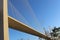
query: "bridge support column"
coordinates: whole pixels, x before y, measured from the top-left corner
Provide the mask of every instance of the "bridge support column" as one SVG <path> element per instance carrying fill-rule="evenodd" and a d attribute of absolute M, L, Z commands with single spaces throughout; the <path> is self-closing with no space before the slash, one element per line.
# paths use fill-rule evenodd
<path fill-rule="evenodd" d="M 7 7 L 8 9 L 7 4 L 7 0 L 0 0 L 0 40 L 9 40 L 8 33 L 8 12 Z"/>

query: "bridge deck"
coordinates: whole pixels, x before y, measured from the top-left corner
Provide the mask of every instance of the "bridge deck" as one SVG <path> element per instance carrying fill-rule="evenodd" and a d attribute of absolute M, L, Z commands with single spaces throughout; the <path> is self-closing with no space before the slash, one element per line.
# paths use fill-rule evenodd
<path fill-rule="evenodd" d="M 26 25 L 21 22 L 20 22 L 13 18 L 9 16 L 8 19 L 9 27 L 14 29 L 17 30 L 22 31 L 26 33 L 34 35 L 39 37 L 42 38 L 46 39 L 51 40 L 50 38 L 45 35 L 44 35 L 41 33 L 30 27 Z"/>

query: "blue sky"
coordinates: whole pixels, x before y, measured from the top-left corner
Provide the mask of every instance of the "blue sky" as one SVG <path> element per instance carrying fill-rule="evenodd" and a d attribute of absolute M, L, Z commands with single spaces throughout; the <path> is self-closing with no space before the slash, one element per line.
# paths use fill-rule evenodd
<path fill-rule="evenodd" d="M 44 32 L 43 28 L 44 28 L 49 31 L 49 29 L 54 27 L 55 26 L 59 27 L 60 25 L 60 0 L 9 0 L 8 3 L 8 8 L 9 16 L 11 16 L 16 19 L 32 27 L 33 28 L 34 28 L 40 32 L 44 34 Z M 31 39 L 32 40 L 36 40 L 39 38 L 35 36 L 34 36 L 21 32 L 11 29 L 9 29 L 10 40 L 17 40 L 18 38 L 18 40 L 22 38 L 26 39 L 27 38 Z"/>

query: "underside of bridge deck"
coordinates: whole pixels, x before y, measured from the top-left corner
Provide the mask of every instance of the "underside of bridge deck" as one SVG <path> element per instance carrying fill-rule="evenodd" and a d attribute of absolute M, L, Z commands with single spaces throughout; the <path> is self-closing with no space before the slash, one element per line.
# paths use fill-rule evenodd
<path fill-rule="evenodd" d="M 37 36 L 41 38 L 42 38 L 46 39 L 51 40 L 50 37 L 47 36 L 43 34 L 32 28 L 21 22 L 20 22 L 13 18 L 9 16 L 8 19 L 9 27 L 14 29 L 20 31 L 30 34 Z"/>

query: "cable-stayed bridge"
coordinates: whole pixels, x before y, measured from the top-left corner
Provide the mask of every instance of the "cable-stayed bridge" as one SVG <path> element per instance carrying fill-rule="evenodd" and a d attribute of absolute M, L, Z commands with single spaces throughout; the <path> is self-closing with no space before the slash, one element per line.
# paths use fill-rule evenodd
<path fill-rule="evenodd" d="M 47 36 L 41 33 L 30 27 L 20 22 L 13 18 L 9 16 L 8 19 L 8 23 L 10 28 L 16 29 L 16 30 L 25 32 L 26 33 L 34 35 L 39 37 L 42 38 L 46 39 L 51 40 L 50 37 Z"/>
<path fill-rule="evenodd" d="M 26 25 L 23 23 L 9 16 L 8 16 L 8 7 L 7 7 L 7 0 L 0 1 L 1 4 L 3 4 L 1 5 L 3 8 L 1 9 L 1 11 L 0 11 L 0 34 L 1 36 L 0 36 L 1 37 L 0 40 L 9 40 L 8 28 L 12 28 L 19 31 L 22 31 L 26 33 L 40 37 L 40 38 L 43 38 L 48 40 L 51 40 L 51 38 Z M 3 5 L 3 6 L 2 5 Z"/>

